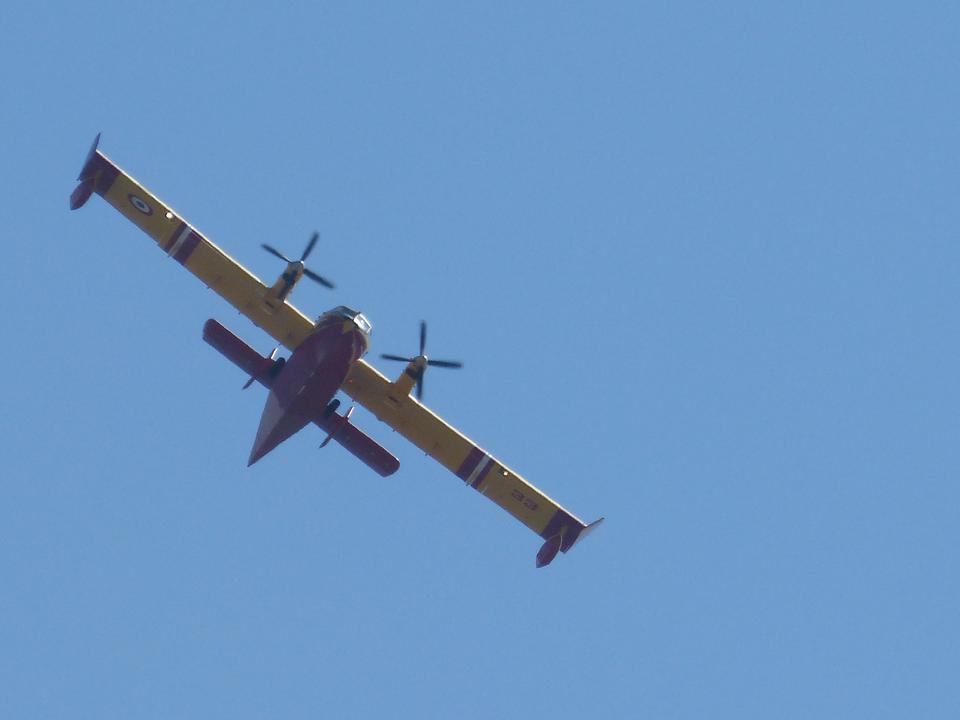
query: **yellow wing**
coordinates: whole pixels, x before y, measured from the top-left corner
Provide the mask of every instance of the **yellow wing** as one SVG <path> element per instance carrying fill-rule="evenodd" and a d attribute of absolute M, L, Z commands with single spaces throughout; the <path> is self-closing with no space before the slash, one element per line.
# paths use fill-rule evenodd
<path fill-rule="evenodd" d="M 357 402 L 452 472 L 465 483 L 503 508 L 546 541 L 537 559 L 540 566 L 549 563 L 558 550 L 566 552 L 580 539 L 600 523 L 602 519 L 588 525 L 572 514 L 450 425 L 410 395 L 415 374 L 412 366 L 393 383 L 365 361 L 361 360 L 354 364 L 341 389 Z"/>
<path fill-rule="evenodd" d="M 314 322 L 286 301 L 279 301 L 269 293 L 269 288 L 259 279 L 188 223 L 172 209 L 98 150 L 96 140 L 78 179 L 80 184 L 71 198 L 71 207 L 75 209 L 83 205 L 94 191 L 152 238 L 164 252 L 186 268 L 284 346 L 292 350 L 313 330 Z"/>
<path fill-rule="evenodd" d="M 416 374 L 411 367 L 393 383 L 362 359 L 354 364 L 341 389 L 348 395 L 456 475 L 462 481 L 506 510 L 546 541 L 537 556 L 537 566 L 547 565 L 559 551 L 566 552 L 603 520 L 587 525 L 409 395 Z M 147 233 L 168 256 L 172 257 L 292 352 L 311 332 L 315 323 L 293 306 L 271 294 L 264 283 L 189 224 L 173 210 L 98 150 L 98 135 L 77 180 L 81 181 L 71 197 L 71 209 L 80 208 L 95 191 L 127 218 Z"/>

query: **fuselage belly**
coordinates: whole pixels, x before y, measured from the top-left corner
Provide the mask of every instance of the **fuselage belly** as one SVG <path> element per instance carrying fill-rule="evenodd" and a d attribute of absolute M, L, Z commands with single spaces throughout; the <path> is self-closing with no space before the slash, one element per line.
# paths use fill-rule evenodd
<path fill-rule="evenodd" d="M 248 464 L 254 463 L 313 420 L 319 408 L 326 408 L 345 379 L 352 364 L 366 352 L 367 338 L 351 321 L 336 317 L 323 317 L 314 330 L 294 351 L 274 381 L 263 412 Z"/>

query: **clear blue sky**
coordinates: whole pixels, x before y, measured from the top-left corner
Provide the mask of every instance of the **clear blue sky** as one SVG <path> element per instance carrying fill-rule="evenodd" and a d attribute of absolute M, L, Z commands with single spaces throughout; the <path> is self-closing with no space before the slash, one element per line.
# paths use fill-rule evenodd
<path fill-rule="evenodd" d="M 960 16 L 956 3 L 810 2 L 806 3 L 294 3 L 242 11 L 237 3 L 4 3 L 0 8 L 0 96 L 4 273 L 0 510 L 0 716 L 7 718 L 667 718 L 956 718 L 960 712 L 960 493 L 958 164 Z M 341 303 L 364 309 L 374 323 L 374 353 L 414 351 L 419 319 L 430 320 L 430 352 L 466 361 L 464 371 L 428 374 L 426 403 L 584 519 L 608 516 L 598 533 L 545 570 L 533 569 L 538 539 L 360 409 L 354 419 L 401 457 L 401 471 L 384 480 L 308 429 L 249 470 L 245 466 L 265 394 L 200 340 L 203 321 L 215 316 L 266 353 L 272 342 L 97 198 L 73 214 L 66 201 L 90 141 L 102 130 L 104 151 L 265 280 L 283 269 L 258 244 L 298 252 L 316 227 L 323 235 L 312 266 L 338 283 L 337 292 L 302 283 L 292 301 L 311 315 Z"/>

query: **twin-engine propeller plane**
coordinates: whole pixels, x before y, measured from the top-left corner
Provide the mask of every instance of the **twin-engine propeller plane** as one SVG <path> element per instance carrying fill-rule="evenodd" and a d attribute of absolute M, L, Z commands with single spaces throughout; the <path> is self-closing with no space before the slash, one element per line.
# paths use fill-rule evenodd
<path fill-rule="evenodd" d="M 492 500 L 541 537 L 544 541 L 536 557 L 536 566 L 546 566 L 561 551 L 565 553 L 602 522 L 584 523 L 421 404 L 424 374 L 428 366 L 459 368 L 459 362 L 431 360 L 425 355 L 426 325 L 421 323 L 419 353 L 413 357 L 382 355 L 386 359 L 407 363 L 403 372 L 393 382 L 361 358 L 368 350 L 372 326 L 363 314 L 342 305 L 324 313 L 314 322 L 288 302 L 287 297 L 304 275 L 332 289 L 333 283 L 304 266 L 318 239 L 315 233 L 299 260 L 292 260 L 268 244 L 262 247 L 288 264 L 273 287 L 266 285 L 100 152 L 98 135 L 83 165 L 70 200 L 71 209 L 80 209 L 95 192 L 156 241 L 158 246 L 290 351 L 289 359 L 276 358 L 279 347 L 269 355 L 263 356 L 215 320 L 207 320 L 202 338 L 240 368 L 249 378 L 244 388 L 257 381 L 269 391 L 249 460 L 251 465 L 311 422 L 327 433 L 322 447 L 334 440 L 383 477 L 399 469 L 399 459 L 351 423 L 352 408 L 340 415 L 337 391 L 343 392 L 460 478 L 467 485 Z"/>

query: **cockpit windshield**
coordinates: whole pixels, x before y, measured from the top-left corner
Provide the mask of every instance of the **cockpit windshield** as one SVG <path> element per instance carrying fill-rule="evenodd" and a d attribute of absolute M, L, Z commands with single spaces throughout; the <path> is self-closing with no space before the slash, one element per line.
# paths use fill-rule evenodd
<path fill-rule="evenodd" d="M 339 306 L 323 314 L 326 316 L 336 316 L 353 321 L 364 334 L 370 335 L 372 331 L 372 325 L 362 313 L 345 306 Z"/>

